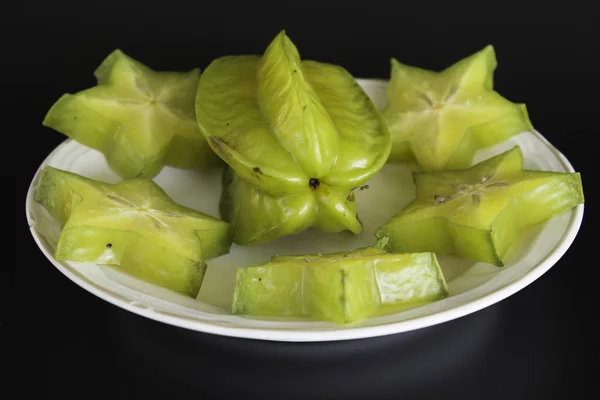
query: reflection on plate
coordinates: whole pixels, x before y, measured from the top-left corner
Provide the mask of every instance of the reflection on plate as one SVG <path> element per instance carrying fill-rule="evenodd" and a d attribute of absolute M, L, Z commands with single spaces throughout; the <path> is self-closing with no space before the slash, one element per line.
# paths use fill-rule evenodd
<path fill-rule="evenodd" d="M 46 159 L 34 177 L 26 201 L 26 213 L 33 237 L 42 251 L 55 267 L 78 285 L 97 296 L 124 309 L 158 321 L 198 331 L 229 336 L 282 341 L 326 341 L 371 337 L 408 331 L 440 323 L 466 315 L 498 302 L 525 287 L 551 268 L 567 250 L 578 232 L 583 216 L 583 205 L 528 230 L 513 248 L 510 262 L 503 268 L 468 261 L 452 256 L 440 255 L 439 260 L 449 286 L 450 297 L 437 302 L 391 314 L 378 316 L 349 327 L 297 318 L 256 318 L 231 314 L 230 308 L 236 268 L 266 262 L 274 254 L 294 254 L 342 251 L 375 244 L 374 229 L 391 217 L 413 198 L 414 192 L 409 165 L 387 165 L 368 182 L 369 189 L 355 193 L 358 211 L 365 226 L 364 234 L 354 235 L 348 233 L 332 234 L 311 230 L 262 245 L 244 247 L 233 245 L 229 254 L 210 260 L 204 282 L 197 299 L 191 299 L 138 280 L 109 267 L 89 263 L 57 262 L 52 258 L 52 244 L 58 239 L 59 227 L 33 199 L 42 168 L 47 164 L 95 179 L 116 183 L 120 178 L 109 169 L 102 154 L 68 139 L 56 148 Z M 155 180 L 175 201 L 218 217 L 221 171 L 187 171 L 166 167 Z M 568 160 L 537 132 L 524 132 L 497 146 L 477 153 L 474 163 L 518 145 L 523 149 L 526 168 L 574 172 Z M 360 83 L 379 108 L 383 107 L 385 100 L 386 81 L 359 79 Z"/>

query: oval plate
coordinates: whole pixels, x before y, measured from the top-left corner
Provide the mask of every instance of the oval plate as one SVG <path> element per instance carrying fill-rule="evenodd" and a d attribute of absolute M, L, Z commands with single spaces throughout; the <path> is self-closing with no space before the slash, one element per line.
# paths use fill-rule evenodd
<path fill-rule="evenodd" d="M 523 233 L 512 250 L 511 261 L 503 268 L 481 263 L 475 263 L 452 256 L 440 255 L 439 261 L 449 285 L 450 296 L 444 300 L 393 314 L 374 317 L 352 326 L 339 326 L 332 323 L 304 319 L 260 318 L 232 315 L 230 309 L 236 268 L 266 262 L 273 254 L 299 254 L 342 251 L 375 243 L 374 230 L 397 212 L 413 198 L 414 190 L 409 165 L 387 165 L 368 182 L 370 188 L 356 193 L 358 211 L 366 229 L 362 235 L 331 234 L 310 230 L 294 236 L 280 239 L 264 245 L 245 247 L 233 245 L 229 254 L 210 260 L 203 285 L 197 299 L 188 298 L 133 278 L 111 267 L 89 263 L 57 262 L 53 257 L 53 246 L 60 232 L 59 227 L 42 207 L 33 200 L 42 169 L 46 164 L 95 179 L 116 183 L 120 178 L 110 170 L 102 154 L 68 139 L 54 150 L 41 165 L 31 182 L 26 201 L 26 212 L 32 235 L 41 250 L 54 266 L 72 281 L 91 293 L 119 307 L 157 321 L 202 332 L 237 337 L 282 341 L 323 341 L 355 339 L 405 332 L 455 319 L 496 303 L 524 288 L 552 267 L 568 249 L 580 228 L 584 209 L 583 204 Z M 186 171 L 167 167 L 154 180 L 177 202 L 218 217 L 221 171 Z M 570 162 L 538 132 L 528 130 L 499 145 L 476 153 L 475 163 L 518 145 L 523 149 L 526 168 L 574 172 Z M 380 109 L 385 106 L 387 81 L 358 78 L 359 83 Z"/>

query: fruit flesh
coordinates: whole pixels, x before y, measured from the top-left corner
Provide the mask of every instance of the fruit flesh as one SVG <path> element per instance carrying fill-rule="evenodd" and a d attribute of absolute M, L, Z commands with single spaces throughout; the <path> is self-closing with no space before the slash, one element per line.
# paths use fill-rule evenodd
<path fill-rule="evenodd" d="M 416 186 L 416 198 L 388 222 L 377 229 L 375 234 L 379 240 L 385 240 L 387 251 L 414 252 L 429 251 L 439 253 L 453 253 L 471 260 L 502 266 L 508 249 L 513 245 L 523 230 L 564 212 L 582 203 L 584 199 L 580 174 L 545 171 L 523 170 L 523 154 L 518 146 L 467 169 L 441 172 L 417 172 L 413 175 Z"/>
<path fill-rule="evenodd" d="M 126 180 L 114 185 L 92 180 L 73 173 L 46 166 L 36 192 L 36 199 L 61 226 L 61 232 L 54 256 L 58 260 L 89 262 L 118 266 L 122 269 L 140 278 L 166 288 L 194 297 L 200 288 L 206 266 L 203 260 L 228 253 L 231 242 L 230 224 L 210 216 L 174 203 L 160 187 L 150 180 L 138 179 Z"/>
<path fill-rule="evenodd" d="M 401 305 L 409 307 L 439 300 L 448 296 L 448 288 L 434 253 L 406 254 L 390 254 L 377 249 L 354 252 L 335 253 L 319 255 L 277 257 L 267 264 L 238 269 L 232 309 L 233 313 L 260 316 L 302 316 L 342 324 L 355 323 L 374 315 L 383 306 Z"/>
<path fill-rule="evenodd" d="M 284 235 L 314 227 L 330 232 L 348 231 L 362 233 L 362 225 L 357 217 L 351 194 L 353 188 L 365 182 L 383 166 L 391 148 L 391 140 L 382 116 L 351 75 L 342 68 L 333 65 L 300 59 L 299 52 L 283 31 L 271 43 L 262 56 L 226 56 L 213 61 L 200 76 L 196 101 L 196 116 L 202 132 L 217 155 L 231 168 L 224 185 L 221 217 L 233 223 L 235 242 L 242 245 L 263 243 Z M 270 220 L 268 224 L 260 223 L 261 219 Z"/>
<path fill-rule="evenodd" d="M 396 59 L 392 59 L 391 78 L 388 90 L 388 105 L 383 112 L 392 137 L 392 150 L 389 158 L 389 162 L 415 161 L 422 170 L 427 171 L 465 168 L 469 166 L 477 149 L 489 147 L 502 142 L 513 135 L 532 129 L 531 122 L 525 105 L 512 103 L 493 90 L 493 74 L 497 64 L 493 46 L 487 46 L 482 50 L 458 62 L 441 72 L 429 71 L 400 63 Z"/>
<path fill-rule="evenodd" d="M 217 164 L 218 160 L 200 133 L 195 118 L 194 102 L 200 70 L 196 68 L 188 72 L 156 72 L 120 51 L 115 49 L 96 70 L 97 85 L 74 94 L 64 94 L 52 106 L 44 118 L 43 124 L 83 144 L 103 153 L 110 167 L 123 178 L 153 178 L 167 165 L 182 168 L 198 168 Z"/>

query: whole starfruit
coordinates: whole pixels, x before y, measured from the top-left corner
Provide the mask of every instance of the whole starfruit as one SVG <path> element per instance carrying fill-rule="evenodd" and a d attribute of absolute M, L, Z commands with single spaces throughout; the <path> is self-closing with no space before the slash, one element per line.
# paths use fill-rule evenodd
<path fill-rule="evenodd" d="M 391 150 L 391 138 L 383 117 L 351 74 L 340 66 L 301 59 L 299 51 L 282 30 L 271 42 L 262 56 L 252 55 L 226 56 L 215 60 L 201 73 L 196 98 L 196 117 L 201 131 L 214 152 L 229 165 L 224 174 L 221 207 L 222 218 L 233 223 L 235 243 L 243 245 L 262 243 L 314 227 L 329 232 L 350 231 L 358 235 L 364 229 L 357 215 L 353 189 L 362 185 L 384 165 Z"/>

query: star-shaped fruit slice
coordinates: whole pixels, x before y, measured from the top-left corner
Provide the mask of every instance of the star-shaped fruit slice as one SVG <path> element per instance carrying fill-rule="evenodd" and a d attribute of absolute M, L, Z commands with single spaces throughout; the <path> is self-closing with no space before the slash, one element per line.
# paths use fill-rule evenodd
<path fill-rule="evenodd" d="M 123 178 L 153 178 L 167 165 L 180 168 L 198 168 L 216 163 L 218 159 L 206 142 L 197 126 L 194 107 L 196 91 L 200 70 L 196 68 L 188 72 L 155 71 L 116 49 L 101 64 L 96 70 L 97 85 L 74 94 L 64 94 L 50 109 L 45 117 L 43 124 L 85 145 L 102 152 L 111 168 Z"/>
<path fill-rule="evenodd" d="M 392 137 L 392 149 L 389 162 L 415 161 L 421 169 L 426 171 L 464 168 L 470 166 L 476 150 L 500 143 L 512 136 L 533 129 L 525 105 L 513 103 L 493 90 L 493 74 L 497 65 L 494 47 L 488 46 L 480 51 L 460 61 L 440 72 L 427 70 L 403 64 L 392 58 L 391 77 L 388 89 L 388 104 L 383 112 Z"/>
<path fill-rule="evenodd" d="M 339 324 L 352 324 L 376 315 L 383 307 L 398 306 L 409 308 L 439 300 L 448 296 L 447 285 L 435 255 L 431 253 L 405 254 L 392 254 L 376 248 L 365 248 L 347 252 L 290 256 L 275 256 L 268 264 L 239 268 L 237 274 L 232 309 L 232 313 L 255 316 L 296 317 L 307 317 L 314 320 L 330 321 Z"/>
<path fill-rule="evenodd" d="M 61 226 L 60 236 L 53 256 L 59 261 L 89 262 L 115 266 L 132 275 L 162 287 L 190 296 L 196 296 L 202 283 L 206 266 L 204 260 L 228 253 L 231 243 L 231 231 L 228 223 L 192 209 L 176 204 L 154 181 L 138 178 L 123 181 L 116 184 L 110 184 L 87 178 L 74 173 L 46 166 L 37 188 L 35 198 Z"/>
<path fill-rule="evenodd" d="M 564 212 L 584 202 L 584 198 L 580 174 L 548 171 L 524 170 L 522 150 L 518 146 L 466 169 L 449 171 L 415 172 L 416 198 L 388 222 L 376 230 L 376 236 L 387 250 L 398 252 L 421 252 L 452 253 L 471 260 L 503 266 L 506 253 L 519 237 L 523 230 Z"/>

